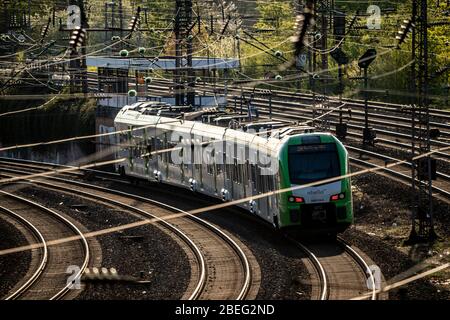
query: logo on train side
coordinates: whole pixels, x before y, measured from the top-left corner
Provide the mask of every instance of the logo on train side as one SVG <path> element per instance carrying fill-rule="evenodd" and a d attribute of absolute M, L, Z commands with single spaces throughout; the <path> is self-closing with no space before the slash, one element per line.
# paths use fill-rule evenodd
<path fill-rule="evenodd" d="M 311 195 L 324 195 L 327 190 L 328 189 L 322 189 L 320 190 L 314 190 L 308 191 L 308 193 L 306 194 Z"/>

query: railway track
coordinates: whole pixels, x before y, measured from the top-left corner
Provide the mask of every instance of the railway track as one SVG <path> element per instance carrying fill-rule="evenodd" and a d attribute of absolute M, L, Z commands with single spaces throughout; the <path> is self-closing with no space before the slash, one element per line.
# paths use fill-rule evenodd
<path fill-rule="evenodd" d="M 310 106 L 315 99 L 312 94 L 279 90 L 272 90 L 274 101 L 281 102 L 295 102 L 295 105 L 305 105 Z M 369 101 L 369 109 L 381 111 L 386 114 L 391 113 L 394 117 L 401 118 L 410 114 L 406 105 L 400 104 L 375 101 Z M 152 84 L 148 85 L 149 92 L 153 93 L 157 96 L 161 96 L 161 93 L 168 94 L 173 94 L 173 82 L 167 80 L 155 79 Z M 340 104 L 344 102 L 354 110 L 358 112 L 364 109 L 364 101 L 359 99 L 342 98 L 340 101 L 338 97 L 329 97 L 328 101 L 333 104 Z M 225 89 L 224 85 L 206 83 L 196 84 L 196 90 L 199 94 L 224 93 Z M 450 123 L 450 111 L 437 109 L 430 109 L 430 117 L 437 119 L 436 123 Z M 238 87 L 236 85 L 226 87 L 231 100 L 233 95 L 239 97 L 243 91 L 246 95 L 254 91 L 254 87 Z M 98 87 L 98 76 L 94 73 L 88 71 L 88 84 L 92 92 L 96 91 Z M 129 87 L 136 87 L 135 78 L 130 77 L 128 81 Z"/>
<path fill-rule="evenodd" d="M 405 106 L 399 105 L 388 106 L 390 104 L 371 102 L 371 110 L 384 112 L 384 114 L 369 113 L 369 117 L 371 125 L 376 125 L 374 128 L 377 133 L 377 141 L 390 147 L 402 148 L 406 150 L 410 149 L 411 138 L 410 129 L 411 117 L 409 111 L 404 111 Z M 285 93 L 277 91 L 273 91 L 275 95 L 272 101 L 272 114 L 276 119 L 304 122 L 312 119 L 314 112 L 311 107 L 312 97 L 305 96 L 291 93 Z M 332 99 L 330 109 L 346 102 L 345 108 L 351 107 L 352 111 L 352 118 L 345 121 L 349 127 L 348 136 L 362 140 L 362 131 L 364 122 L 363 111 L 364 105 L 359 102 L 344 98 L 342 102 Z M 439 147 L 450 146 L 450 112 L 432 109 L 431 115 L 435 117 L 436 121 L 431 121 L 431 128 L 441 129 L 441 140 L 432 140 L 432 146 Z M 267 117 L 269 114 L 269 103 L 268 99 L 260 98 L 256 97 L 253 101 L 253 105 L 257 106 L 260 113 Z M 152 84 L 150 87 L 150 93 L 157 94 L 163 92 L 170 93 L 167 87 L 168 83 L 163 84 Z M 332 126 L 339 122 L 339 110 L 335 110 L 328 117 Z M 217 87 L 215 88 L 210 85 L 200 87 L 206 92 L 211 93 L 218 90 L 223 91 L 223 87 Z M 436 154 L 443 160 L 450 161 L 450 154 L 445 152 L 440 152 Z M 244 92 L 249 94 L 254 90 L 250 88 L 246 88 Z M 241 95 L 241 90 L 235 90 L 234 93 Z M 231 95 L 234 89 L 228 89 Z M 285 99 L 289 101 L 280 100 L 279 98 Z M 236 101 L 240 104 L 240 98 Z"/>
<path fill-rule="evenodd" d="M 349 159 L 353 164 L 365 169 L 380 166 L 384 166 L 388 163 L 402 161 L 398 159 L 388 156 L 344 144 L 353 156 Z M 410 173 L 411 171 L 411 163 L 405 163 L 400 166 L 390 169 L 386 168 L 381 172 L 377 172 L 395 180 L 404 183 L 410 184 L 412 178 Z M 444 201 L 450 204 L 450 176 L 441 172 L 437 173 L 438 180 L 433 182 L 433 190 L 439 199 Z M 277 117 L 271 119 L 278 120 L 299 120 L 303 121 L 308 120 L 311 118 L 276 111 L 271 113 Z M 385 139 L 380 139 L 378 140 L 390 146 L 393 146 L 404 149 L 410 148 L 410 145 L 402 142 Z M 450 154 L 445 152 L 436 152 L 436 156 L 441 160 L 446 162 L 450 161 Z M 264 117 L 268 118 L 269 112 L 267 107 L 262 107 L 260 110 Z M 354 132 L 349 132 L 349 135 L 354 138 L 362 138 L 362 134 Z M 439 146 L 449 146 L 449 144 L 442 144 Z M 365 159 L 361 159 L 361 155 L 365 155 Z"/>
<path fill-rule="evenodd" d="M 184 211 L 153 200 L 122 192 L 65 178 L 61 176 L 55 177 L 29 180 L 34 184 L 41 187 L 78 196 L 108 203 L 136 213 L 147 219 L 152 219 L 177 233 L 189 245 L 197 262 L 192 266 L 191 279 L 188 289 L 183 299 L 210 299 L 241 300 L 254 297 L 258 283 L 252 282 L 252 272 L 257 269 L 254 258 L 251 263 L 248 257 L 250 252 L 229 235 L 217 227 L 204 220 L 189 214 Z M 10 177 L 47 171 L 49 167 L 20 163 L 6 163 L 2 160 L 1 167 L 3 176 L 6 172 Z M 168 218 L 170 222 L 164 220 Z"/>
<path fill-rule="evenodd" d="M 291 242 L 307 254 L 313 264 L 317 277 L 316 286 L 320 286 L 320 290 L 314 290 L 317 300 L 344 300 L 351 299 L 366 293 L 370 293 L 370 300 L 376 300 L 379 298 L 376 293 L 376 281 L 373 274 L 370 272 L 369 263 L 356 250 L 339 238 L 334 242 L 308 244 L 292 237 L 287 237 Z M 371 283 L 371 289 L 369 289 L 368 283 Z"/>
<path fill-rule="evenodd" d="M 30 277 L 19 283 L 18 288 L 13 288 L 6 298 L 6 300 L 18 299 L 31 300 L 48 300 L 62 299 L 68 294 L 73 283 L 68 280 L 67 268 L 73 265 L 80 267 L 75 273 L 73 279 L 79 278 L 89 263 L 90 255 L 89 245 L 85 237 L 78 227 L 67 219 L 58 213 L 29 200 L 5 191 L 0 191 L 0 201 L 2 211 L 19 220 L 30 228 L 36 236 L 39 242 L 36 243 L 41 254 L 40 262 Z M 76 236 L 79 240 L 60 244 L 52 244 L 51 242 L 59 239 Z"/>
<path fill-rule="evenodd" d="M 349 150 L 351 163 L 355 165 L 363 168 L 384 167 L 390 163 L 400 162 L 401 160 L 393 157 L 387 156 L 366 150 L 346 145 L 346 148 Z M 406 162 L 394 168 L 384 168 L 383 171 L 376 172 L 384 175 L 398 181 L 409 185 L 412 181 L 411 172 L 411 163 Z M 433 182 L 432 188 L 435 196 L 436 197 L 445 202 L 450 203 L 450 176 L 441 172 L 437 172 L 437 180 Z M 364 159 L 360 158 L 364 155 Z"/>
<path fill-rule="evenodd" d="M 403 160 L 359 148 L 356 148 L 344 143 L 345 147 L 349 150 L 351 163 L 365 169 L 382 166 L 383 167 L 389 163 L 402 161 Z M 393 168 L 386 168 L 381 171 L 377 171 L 377 174 L 381 174 L 385 176 L 405 184 L 410 184 L 412 180 L 411 173 L 411 163 L 407 162 Z M 437 176 L 438 180 L 433 181 L 433 192 L 437 195 L 436 197 L 445 202 L 450 203 L 450 177 L 447 173 L 437 172 Z M 440 160 L 447 162 L 450 158 L 450 154 L 441 152 L 436 152 L 436 154 Z M 397 142 L 389 141 L 390 144 L 396 146 L 400 145 L 406 149 L 407 145 Z M 286 120 L 286 115 L 282 115 L 278 120 Z M 362 138 L 362 135 L 358 134 L 353 135 Z M 363 159 L 360 157 L 362 156 L 366 157 Z"/>
<path fill-rule="evenodd" d="M 323 300 L 332 299 L 344 299 L 356 297 L 367 292 L 367 279 L 366 275 L 369 265 L 359 253 L 340 239 L 337 243 L 311 244 L 304 244 L 290 237 L 289 240 L 306 253 L 311 263 L 311 269 L 315 270 L 315 279 L 312 280 L 313 292 L 313 299 Z M 48 169 L 53 166 L 35 163 L 30 165 L 28 161 L 11 162 L 11 161 L 0 160 L 0 167 L 4 168 L 4 165 L 14 165 L 15 167 L 36 168 L 50 170 Z M 103 179 L 106 175 L 108 180 L 121 183 L 125 183 L 118 175 L 100 171 L 88 170 L 98 174 Z M 72 178 L 80 178 L 84 176 L 83 173 L 71 172 Z M 372 294 L 371 299 L 377 299 L 376 295 Z M 84 185 L 84 183 L 79 184 Z M 136 198 L 141 199 L 141 197 Z"/>
<path fill-rule="evenodd" d="M 399 104 L 369 101 L 369 113 L 376 118 L 381 118 L 405 122 L 409 122 L 411 113 L 408 106 Z M 295 107 L 297 111 L 307 110 L 311 111 L 311 103 L 317 101 L 318 94 L 315 100 L 312 94 L 307 94 L 276 90 L 271 90 L 273 96 L 271 101 L 283 106 L 290 106 Z M 332 105 L 337 106 L 343 103 L 352 108 L 355 115 L 363 115 L 364 105 L 364 101 L 356 99 L 352 99 L 344 98 L 340 100 L 336 97 L 329 97 L 328 102 Z M 440 126 L 444 129 L 449 129 L 448 124 L 450 121 L 450 111 L 435 109 L 430 109 L 430 115 L 435 121 L 431 120 L 433 125 Z M 166 93 L 172 93 L 170 88 L 173 84 L 172 82 L 157 80 L 148 86 L 150 92 L 159 96 L 161 92 Z M 198 94 L 202 94 L 224 93 L 225 89 L 223 85 L 202 84 L 196 86 Z M 236 96 L 238 102 L 242 92 L 247 95 L 251 94 L 255 88 L 244 87 L 238 88 L 230 86 L 226 89 L 229 97 L 229 102 L 233 102 L 233 97 Z M 262 99 L 255 96 L 254 101 L 264 102 L 268 103 L 268 99 Z M 370 112 L 370 110 L 383 112 L 383 115 L 378 115 Z M 254 92 L 258 95 L 258 89 Z M 129 84 L 134 85 L 131 81 Z"/>

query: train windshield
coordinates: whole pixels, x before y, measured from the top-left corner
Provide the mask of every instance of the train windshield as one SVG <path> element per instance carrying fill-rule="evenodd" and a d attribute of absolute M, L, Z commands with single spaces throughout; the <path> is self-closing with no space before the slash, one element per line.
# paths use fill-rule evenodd
<path fill-rule="evenodd" d="M 325 179 L 336 177 L 340 175 L 340 170 L 339 159 L 337 149 L 335 144 L 318 144 L 316 145 L 305 145 L 289 146 L 289 170 L 291 183 L 301 185 Z"/>

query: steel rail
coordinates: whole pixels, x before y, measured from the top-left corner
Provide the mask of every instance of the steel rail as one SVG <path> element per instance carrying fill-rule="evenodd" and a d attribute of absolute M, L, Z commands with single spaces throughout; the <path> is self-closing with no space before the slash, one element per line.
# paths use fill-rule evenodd
<path fill-rule="evenodd" d="M 85 253 L 83 262 L 78 271 L 74 274 L 74 279 L 80 278 L 87 266 L 89 262 L 90 256 L 90 252 L 88 243 L 86 238 L 76 225 L 71 222 L 60 214 L 54 211 L 39 204 L 22 197 L 9 193 L 0 190 L 0 194 L 1 193 L 22 202 L 35 207 L 42 211 L 47 212 L 51 214 L 64 224 L 74 231 L 78 236 L 83 245 L 83 248 Z M 74 283 L 67 283 L 63 288 L 50 298 L 50 300 L 54 300 L 62 298 L 69 291 L 73 284 Z M 14 294 L 16 298 L 23 294 L 28 290 L 29 286 Z"/>
<path fill-rule="evenodd" d="M 72 184 L 89 188 L 138 200 L 144 202 L 164 207 L 183 214 L 188 218 L 206 227 L 228 243 L 231 248 L 236 252 L 243 266 L 245 274 L 245 279 L 241 289 L 235 300 L 244 300 L 250 288 L 251 282 L 251 273 L 250 264 L 245 253 L 239 245 L 229 236 L 219 228 L 203 219 L 202 219 L 183 210 L 159 201 L 112 189 L 76 181 L 64 179 L 59 177 L 46 177 L 46 179 L 64 182 L 68 184 Z M 176 229 L 190 240 L 183 232 L 163 219 L 149 213 L 145 211 L 117 201 L 112 199 L 108 199 L 108 202 L 114 203 L 119 206 L 126 207 L 130 210 L 152 217 L 170 227 Z M 201 294 L 206 282 L 206 267 L 203 263 L 204 269 L 202 272 L 201 279 L 190 299 L 191 300 L 197 299 Z M 61 189 L 65 189 L 66 192 L 73 192 L 73 190 L 59 186 L 55 186 L 51 184 L 42 181 L 30 180 L 34 183 L 45 185 L 50 185 L 51 188 Z M 5 171 L 14 171 L 18 173 L 25 173 L 27 172 L 11 169 L 2 169 Z M 92 197 L 96 197 L 96 196 L 85 192 L 85 196 Z M 98 197 L 102 200 L 106 200 L 104 198 Z M 84 193 L 78 190 L 77 193 Z M 204 261 L 203 255 L 201 255 L 203 260 Z M 42 168 L 38 168 L 40 171 Z M 201 251 L 197 248 L 199 252 Z"/>
<path fill-rule="evenodd" d="M 43 252 L 41 261 L 35 272 L 30 276 L 26 282 L 11 294 L 4 299 L 6 300 L 12 300 L 18 297 L 24 292 L 34 283 L 35 283 L 42 273 L 45 268 L 48 261 L 48 248 L 47 243 L 44 237 L 40 231 L 30 222 L 26 219 L 20 215 L 7 208 L 0 206 L 0 210 L 9 215 L 14 217 L 15 219 L 19 220 L 31 230 L 39 240 L 41 244 L 41 248 Z"/>

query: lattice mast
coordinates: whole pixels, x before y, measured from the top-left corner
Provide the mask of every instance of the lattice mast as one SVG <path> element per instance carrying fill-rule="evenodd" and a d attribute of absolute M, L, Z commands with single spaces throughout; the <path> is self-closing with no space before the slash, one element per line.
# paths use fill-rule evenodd
<path fill-rule="evenodd" d="M 433 161 L 429 155 L 415 160 L 417 156 L 428 154 L 431 150 L 430 137 L 430 119 L 427 95 L 428 91 L 428 28 L 427 0 L 413 0 L 412 19 L 412 23 L 417 27 L 413 29 L 412 42 L 412 57 L 415 62 L 412 68 L 412 82 L 415 87 L 416 96 L 415 101 L 412 106 L 412 162 L 412 191 L 413 197 L 412 206 L 412 228 L 410 238 L 411 241 L 424 240 L 432 240 L 436 238 L 433 219 L 433 201 L 432 197 Z"/>
<path fill-rule="evenodd" d="M 192 29 L 192 20 L 193 15 L 192 6 L 192 0 L 176 0 L 174 32 L 175 36 L 176 69 L 174 72 L 174 78 L 175 84 L 174 88 L 175 92 L 176 105 L 190 105 L 194 106 L 195 102 L 195 77 L 192 65 L 193 44 Z"/>

